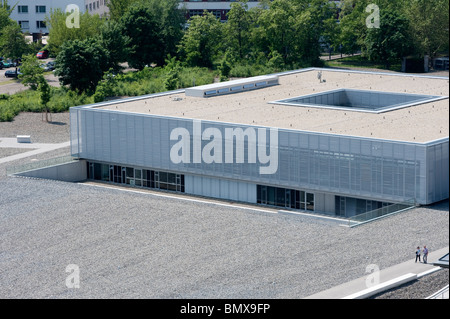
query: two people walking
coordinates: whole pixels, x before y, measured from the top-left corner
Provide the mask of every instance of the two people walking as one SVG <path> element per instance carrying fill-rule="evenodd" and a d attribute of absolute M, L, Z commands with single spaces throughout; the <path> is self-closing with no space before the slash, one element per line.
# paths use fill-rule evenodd
<path fill-rule="evenodd" d="M 421 250 L 419 246 L 418 246 L 416 250 L 416 257 L 415 262 L 419 261 L 420 263 L 421 259 L 421 252 L 423 255 L 423 263 L 427 263 L 428 254 L 429 252 L 426 246 L 423 247 L 423 250 Z"/>

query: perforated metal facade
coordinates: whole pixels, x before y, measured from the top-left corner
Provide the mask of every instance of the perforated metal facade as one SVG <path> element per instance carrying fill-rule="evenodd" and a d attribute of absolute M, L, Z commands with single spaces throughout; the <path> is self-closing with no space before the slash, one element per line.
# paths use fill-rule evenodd
<path fill-rule="evenodd" d="M 71 139 L 72 155 L 80 158 L 110 163 L 118 163 L 134 166 L 145 167 L 214 179 L 229 180 L 252 184 L 263 184 L 322 193 L 394 202 L 414 201 L 419 204 L 429 204 L 449 197 L 449 163 L 448 138 L 426 143 L 402 142 L 290 130 L 278 129 L 278 170 L 273 174 L 260 175 L 260 163 L 192 163 L 174 164 L 170 159 L 170 150 L 175 142 L 170 139 L 170 132 L 176 128 L 184 128 L 189 131 L 193 140 L 193 121 L 188 119 L 131 113 L 98 109 L 93 107 L 77 107 L 71 109 Z M 202 121 L 202 129 L 216 128 L 225 136 L 225 128 L 266 128 L 206 121 Z M 245 142 L 245 154 L 248 155 L 249 144 Z M 209 141 L 202 141 L 203 148 Z M 235 148 L 237 141 L 232 141 Z"/>

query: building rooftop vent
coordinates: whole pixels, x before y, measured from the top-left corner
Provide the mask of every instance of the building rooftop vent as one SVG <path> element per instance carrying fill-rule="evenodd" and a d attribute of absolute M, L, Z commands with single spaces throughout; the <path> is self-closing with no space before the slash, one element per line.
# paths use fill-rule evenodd
<path fill-rule="evenodd" d="M 255 77 L 217 83 L 189 88 L 185 89 L 185 96 L 202 97 L 209 97 L 227 94 L 243 92 L 251 90 L 258 89 L 279 84 L 278 76 L 259 76 Z"/>

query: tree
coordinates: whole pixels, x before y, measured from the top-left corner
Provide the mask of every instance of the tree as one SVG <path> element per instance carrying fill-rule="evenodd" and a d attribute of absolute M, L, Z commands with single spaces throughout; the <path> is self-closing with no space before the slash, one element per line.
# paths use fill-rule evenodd
<path fill-rule="evenodd" d="M 40 66 L 39 61 L 34 54 L 29 54 L 31 55 L 26 55 L 22 57 L 21 72 L 19 78 L 25 86 L 29 86 L 33 90 L 37 89 L 42 76 L 44 71 Z"/>
<path fill-rule="evenodd" d="M 166 72 L 165 80 L 164 81 L 164 85 L 166 90 L 174 90 L 179 88 L 180 84 L 180 70 L 181 68 L 179 60 L 178 62 L 175 57 L 171 57 L 169 56 L 166 60 L 166 65 L 164 69 Z"/>
<path fill-rule="evenodd" d="M 227 45 L 238 59 L 241 60 L 249 53 L 250 49 L 250 32 L 252 25 L 252 21 L 251 14 L 248 10 L 248 0 L 242 0 L 235 3 L 230 4 L 230 10 L 227 14 L 227 21 L 225 25 L 225 31 L 224 33 L 227 39 Z"/>
<path fill-rule="evenodd" d="M 151 0 L 143 2 L 137 2 L 131 5 L 120 21 L 123 27 L 123 33 L 131 39 L 130 44 L 134 50 L 129 56 L 128 61 L 131 66 L 141 70 L 147 65 L 155 64 L 158 65 L 163 65 L 165 61 L 165 57 L 170 54 L 175 56 L 176 50 L 176 46 L 182 35 L 182 26 L 185 20 L 182 11 L 178 9 L 178 0 L 165 0 L 161 1 L 155 0 Z"/>
<path fill-rule="evenodd" d="M 109 15 L 112 20 L 119 21 L 122 17 L 128 10 L 131 4 L 132 4 L 137 1 L 135 0 L 106 0 L 106 5 L 108 6 L 109 10 Z"/>
<path fill-rule="evenodd" d="M 0 30 L 1 30 L 8 25 L 12 24 L 15 22 L 10 18 L 11 10 L 10 8 L 8 11 L 8 5 L 7 1 L 2 1 L 4 2 L 0 2 Z"/>
<path fill-rule="evenodd" d="M 326 0 L 275 0 L 269 3 L 268 9 L 261 11 L 257 21 L 257 25 L 253 30 L 253 34 L 252 38 L 262 52 L 268 56 L 272 53 L 275 55 L 280 54 L 285 65 L 293 66 L 302 65 L 315 65 L 319 63 L 320 51 L 320 41 L 324 28 L 324 20 L 329 18 L 334 13 Z"/>
<path fill-rule="evenodd" d="M 449 0 L 436 0 L 432 1 L 420 0 L 409 0 L 406 6 L 406 13 L 411 23 L 410 24 L 411 33 L 414 40 L 416 51 L 421 57 L 428 55 L 433 58 L 441 51 L 448 54 L 449 48 Z"/>
<path fill-rule="evenodd" d="M 69 28 L 66 24 L 66 20 L 71 13 L 64 12 L 59 8 L 51 11 L 50 16 L 46 21 L 49 26 L 49 38 L 47 47 L 52 54 L 56 55 L 59 53 L 64 42 L 70 40 L 82 40 L 99 35 L 98 34 L 100 29 L 104 22 L 98 15 L 92 15 L 87 12 L 80 14 L 80 23 L 79 28 Z"/>
<path fill-rule="evenodd" d="M 380 28 L 372 28 L 368 30 L 365 40 L 365 44 L 366 50 L 369 60 L 384 63 L 386 68 L 389 69 L 392 64 L 401 60 L 401 58 L 411 53 L 412 51 L 412 41 L 408 30 L 409 26 L 409 23 L 405 16 L 395 11 L 389 10 L 383 10 L 380 17 Z"/>
<path fill-rule="evenodd" d="M 28 46 L 24 37 L 18 24 L 13 23 L 5 26 L 0 31 L 0 53 L 4 56 L 8 57 L 14 60 L 22 57 L 22 55 L 28 53 Z"/>
<path fill-rule="evenodd" d="M 55 73 L 60 79 L 61 85 L 69 85 L 72 90 L 83 92 L 87 91 L 94 92 L 98 83 L 102 78 L 104 74 L 108 69 L 108 54 L 97 37 L 84 40 L 78 40 L 68 41 L 64 43 L 56 59 L 56 68 Z"/>
<path fill-rule="evenodd" d="M 50 101 L 51 97 L 51 89 L 49 85 L 43 76 L 41 75 L 39 78 L 38 82 L 39 82 L 37 90 L 39 93 L 39 102 L 45 112 L 45 116 L 46 122 L 50 122 L 48 120 L 48 102 Z"/>
<path fill-rule="evenodd" d="M 185 33 L 180 43 L 179 52 L 189 66 L 196 66 L 212 68 L 215 59 L 221 48 L 221 43 L 220 39 L 223 39 L 222 26 L 220 22 L 212 13 L 205 11 L 202 16 L 195 16 L 188 20 L 189 27 Z"/>
<path fill-rule="evenodd" d="M 99 40 L 101 44 L 107 53 L 107 59 L 108 69 L 112 69 L 112 72 L 117 73 L 123 69 L 120 65 L 120 63 L 127 61 L 129 55 L 134 49 L 130 47 L 131 39 L 127 36 L 124 33 L 123 27 L 119 23 L 115 21 L 107 21 L 100 29 L 100 36 Z"/>

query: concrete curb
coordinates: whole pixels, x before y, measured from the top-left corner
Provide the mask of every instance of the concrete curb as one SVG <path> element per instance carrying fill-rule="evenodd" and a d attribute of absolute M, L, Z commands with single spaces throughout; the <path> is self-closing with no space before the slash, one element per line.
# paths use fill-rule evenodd
<path fill-rule="evenodd" d="M 384 291 L 401 285 L 406 283 L 417 279 L 417 274 L 409 273 L 404 275 L 377 285 L 373 287 L 368 288 L 359 292 L 352 294 L 340 299 L 363 299 L 367 298 Z"/>

